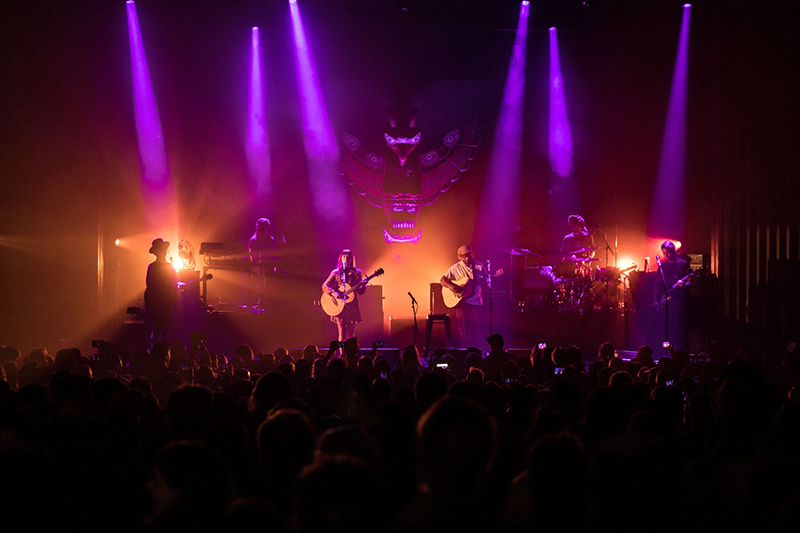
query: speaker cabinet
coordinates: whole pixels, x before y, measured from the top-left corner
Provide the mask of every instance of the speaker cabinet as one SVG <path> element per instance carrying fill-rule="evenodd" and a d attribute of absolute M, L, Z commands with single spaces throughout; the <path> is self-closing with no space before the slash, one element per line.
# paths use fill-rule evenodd
<path fill-rule="evenodd" d="M 430 314 L 443 314 L 448 313 L 449 310 L 444 303 L 442 296 L 443 287 L 439 282 L 430 284 Z"/>
<path fill-rule="evenodd" d="M 373 341 L 380 340 L 385 340 L 386 336 L 384 330 L 384 311 L 383 307 L 384 299 L 382 285 L 368 285 L 364 294 L 359 297 L 359 306 L 362 318 L 362 322 L 356 326 L 356 334 L 359 338 L 360 342 L 363 347 L 371 346 Z"/>

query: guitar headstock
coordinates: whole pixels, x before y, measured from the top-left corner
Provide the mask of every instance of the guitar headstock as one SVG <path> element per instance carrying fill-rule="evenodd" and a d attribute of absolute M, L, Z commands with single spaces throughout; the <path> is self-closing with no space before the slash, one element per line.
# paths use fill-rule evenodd
<path fill-rule="evenodd" d="M 383 268 L 379 268 L 372 273 L 369 278 L 376 277 L 383 275 L 385 272 Z"/>

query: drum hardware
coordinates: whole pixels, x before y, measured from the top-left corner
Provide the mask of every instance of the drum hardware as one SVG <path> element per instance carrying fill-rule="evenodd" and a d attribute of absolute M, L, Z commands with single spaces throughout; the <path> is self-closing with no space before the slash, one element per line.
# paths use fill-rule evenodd
<path fill-rule="evenodd" d="M 554 284 L 556 279 L 554 275 L 554 268 L 550 266 L 536 267 L 526 268 L 521 277 L 520 285 L 522 290 L 525 294 L 525 300 L 520 307 L 521 310 L 527 309 L 532 310 L 541 310 L 549 307 L 555 302 L 556 298 L 554 288 Z"/>
<path fill-rule="evenodd" d="M 628 274 L 637 268 L 635 265 L 624 269 L 613 267 L 591 269 L 594 257 L 589 260 L 561 262 L 553 266 L 541 266 L 525 268 L 519 275 L 520 296 L 516 308 L 519 312 L 551 310 L 558 312 L 568 312 L 605 309 L 619 309 L 625 312 L 625 300 L 627 296 Z"/>
<path fill-rule="evenodd" d="M 598 261 L 601 259 L 597 258 L 588 257 L 586 258 L 581 258 L 569 259 L 563 261 L 566 263 L 587 263 L 591 262 Z"/>
<path fill-rule="evenodd" d="M 537 257 L 543 257 L 543 255 L 535 252 L 528 249 L 522 248 L 513 248 L 505 250 L 504 249 L 504 253 L 514 256 L 526 256 L 531 255 Z"/>
<path fill-rule="evenodd" d="M 596 250 L 600 248 L 596 247 L 586 247 L 588 248 L 584 248 L 574 251 L 568 252 L 564 255 L 569 256 L 577 256 L 595 251 Z M 594 259 L 592 258 L 585 258 L 588 259 Z"/>

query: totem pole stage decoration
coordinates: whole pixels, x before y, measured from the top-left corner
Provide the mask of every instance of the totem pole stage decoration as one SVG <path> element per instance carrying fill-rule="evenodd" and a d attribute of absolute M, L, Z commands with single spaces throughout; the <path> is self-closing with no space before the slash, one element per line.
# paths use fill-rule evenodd
<path fill-rule="evenodd" d="M 360 140 L 350 133 L 344 133 L 340 160 L 337 164 L 338 170 L 350 184 L 374 206 L 383 208 L 389 220 L 389 227 L 384 229 L 384 237 L 387 244 L 400 243 L 415 243 L 419 241 L 423 230 L 418 224 L 421 207 L 434 203 L 442 192 L 446 191 L 468 168 L 477 151 L 479 140 L 477 115 L 461 127 L 453 130 L 444 137 L 442 146 L 421 155 L 412 155 L 421 138 L 421 133 L 416 126 L 416 120 L 419 110 L 415 109 L 407 126 L 397 124 L 391 114 L 387 111 L 391 128 L 385 135 L 385 142 L 398 158 L 397 162 L 388 162 L 381 156 L 362 149 Z"/>

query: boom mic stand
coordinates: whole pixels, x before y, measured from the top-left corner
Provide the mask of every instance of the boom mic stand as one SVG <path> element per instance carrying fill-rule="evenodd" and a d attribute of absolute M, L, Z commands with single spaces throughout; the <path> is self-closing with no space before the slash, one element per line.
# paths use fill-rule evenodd
<path fill-rule="evenodd" d="M 595 229 L 601 236 L 605 244 L 604 248 L 605 256 L 605 260 L 606 278 L 605 283 L 606 287 L 605 292 L 606 307 L 610 307 L 609 297 L 610 291 L 611 273 L 609 267 L 609 252 L 615 257 L 615 270 L 616 268 L 616 259 L 617 255 L 615 250 L 612 250 L 605 233 L 601 227 Z"/>
<path fill-rule="evenodd" d="M 417 344 L 418 332 L 417 313 L 418 307 L 418 303 L 410 292 L 408 294 L 411 299 L 411 305 L 413 317 L 413 330 L 414 334 L 413 339 L 414 346 L 418 345 Z"/>

